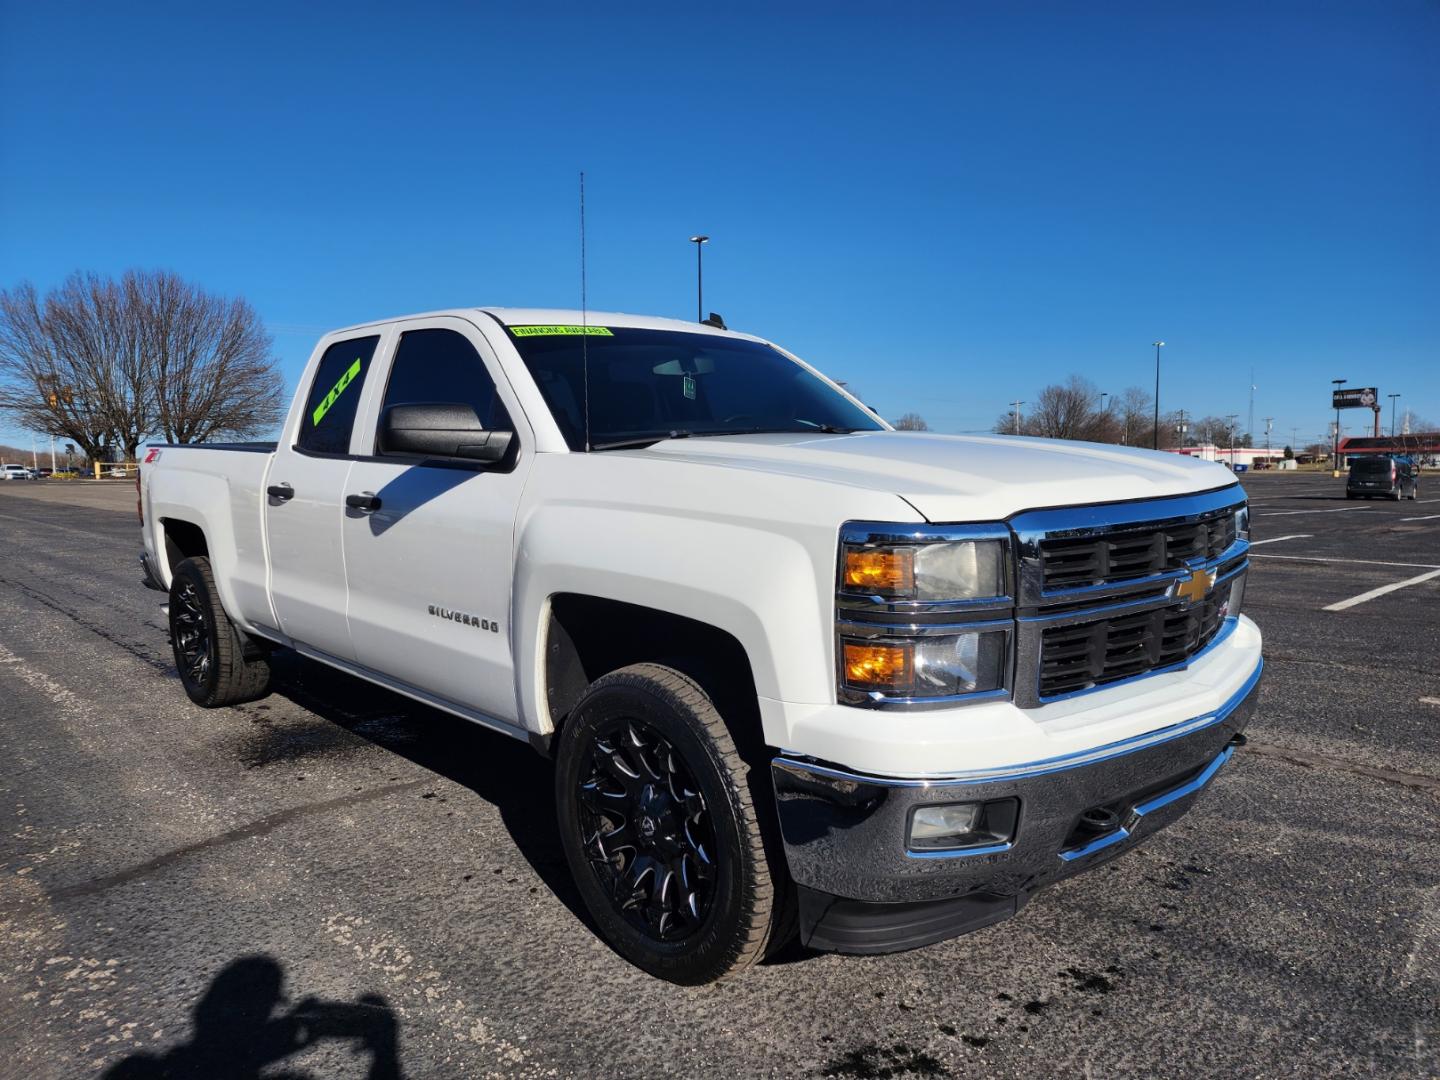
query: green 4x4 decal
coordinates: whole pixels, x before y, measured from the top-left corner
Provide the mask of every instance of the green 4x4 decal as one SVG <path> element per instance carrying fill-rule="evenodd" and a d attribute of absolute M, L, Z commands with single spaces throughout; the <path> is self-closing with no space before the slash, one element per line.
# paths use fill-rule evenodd
<path fill-rule="evenodd" d="M 312 415 L 312 424 L 317 425 L 360 372 L 362 367 L 362 360 L 357 358 L 344 373 L 325 397 L 315 408 Z"/>

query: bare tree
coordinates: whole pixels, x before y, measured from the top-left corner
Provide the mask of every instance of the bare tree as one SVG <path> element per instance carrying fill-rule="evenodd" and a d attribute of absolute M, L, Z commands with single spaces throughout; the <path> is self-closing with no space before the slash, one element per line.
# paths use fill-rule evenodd
<path fill-rule="evenodd" d="M 1092 382 L 1079 375 L 1073 375 L 1063 384 L 1053 384 L 1042 389 L 1030 410 L 1021 415 L 1018 425 L 1020 434 L 1127 445 L 1150 448 L 1154 437 L 1155 421 L 1152 396 L 1140 387 L 1130 387 L 1118 395 L 1108 397 L 1104 408 L 1099 407 L 1102 396 Z M 1178 445 L 1179 413 L 1166 413 L 1159 420 L 1159 448 L 1168 450 Z M 1012 409 L 997 417 L 993 430 L 998 433 L 1014 434 L 1017 427 L 1016 413 Z"/>
<path fill-rule="evenodd" d="M 929 425 L 918 413 L 908 412 L 894 422 L 895 429 L 903 431 L 930 431 Z"/>
<path fill-rule="evenodd" d="M 282 383 L 271 349 L 272 340 L 247 301 L 214 296 L 168 272 L 127 271 L 119 281 L 94 274 L 75 274 L 42 299 L 29 282 L 0 292 L 0 408 L 23 428 L 68 437 L 92 460 L 105 460 L 118 448 L 130 459 L 146 436 L 158 435 L 175 442 L 202 441 L 222 435 L 245 436 L 269 429 L 280 419 Z"/>
<path fill-rule="evenodd" d="M 1024 421 L 1021 429 L 1027 433 L 1043 437 L 1063 439 L 1090 439 L 1094 432 L 1100 394 L 1092 382 L 1079 375 L 1072 375 L 1065 384 L 1053 384 L 1041 390 Z"/>
<path fill-rule="evenodd" d="M 1116 423 L 1119 430 L 1119 442 L 1126 445 L 1139 446 L 1151 446 L 1154 424 L 1154 400 L 1152 394 L 1140 387 L 1128 387 L 1118 397 L 1118 404 L 1111 400 L 1116 414 Z"/>

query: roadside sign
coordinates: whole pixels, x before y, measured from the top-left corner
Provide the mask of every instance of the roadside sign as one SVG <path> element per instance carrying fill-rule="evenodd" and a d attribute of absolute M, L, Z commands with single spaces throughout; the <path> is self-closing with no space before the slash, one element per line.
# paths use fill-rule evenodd
<path fill-rule="evenodd" d="M 1363 388 L 1341 389 L 1333 392 L 1332 408 L 1338 409 L 1363 407 L 1368 408 L 1375 408 L 1378 398 L 1377 388 Z"/>

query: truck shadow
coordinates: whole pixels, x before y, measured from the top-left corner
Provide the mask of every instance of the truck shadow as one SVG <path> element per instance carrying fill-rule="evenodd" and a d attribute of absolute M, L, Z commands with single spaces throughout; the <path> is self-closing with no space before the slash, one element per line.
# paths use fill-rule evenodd
<path fill-rule="evenodd" d="M 394 1012 L 381 996 L 363 995 L 353 1002 L 328 1001 L 309 996 L 288 1007 L 283 966 L 269 955 L 251 955 L 234 960 L 216 975 L 193 1009 L 192 1037 L 160 1053 L 137 1053 L 118 1062 L 103 1073 L 103 1080 L 160 1080 L 164 1078 L 204 1080 L 258 1080 L 261 1076 L 299 1080 L 311 1074 L 287 1069 L 276 1073 L 271 1067 L 328 1039 L 343 1041 L 369 1060 L 364 1075 L 373 1080 L 398 1080 L 402 1075 L 398 1050 L 398 1023 Z"/>
<path fill-rule="evenodd" d="M 312 715 L 299 722 L 261 720 L 238 752 L 252 768 L 355 752 L 370 743 L 462 786 L 494 806 L 517 849 L 551 892 L 593 933 L 596 929 L 571 878 L 559 837 L 552 766 L 528 745 L 282 649 L 272 656 L 272 692 Z M 265 703 L 240 707 L 255 719 Z"/>

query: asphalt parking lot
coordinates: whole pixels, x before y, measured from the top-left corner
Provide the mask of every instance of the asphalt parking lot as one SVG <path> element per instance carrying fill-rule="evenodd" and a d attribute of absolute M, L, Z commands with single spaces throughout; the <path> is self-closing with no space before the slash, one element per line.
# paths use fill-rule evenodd
<path fill-rule="evenodd" d="M 272 1062 L 288 1076 L 799 1076 L 853 1078 L 1006 1076 L 1432 1076 L 1440 1073 L 1440 476 L 1425 475 L 1418 502 L 1348 502 L 1329 475 L 1258 474 L 1249 479 L 1256 546 L 1245 606 L 1267 635 L 1267 675 L 1250 740 L 1188 817 L 1123 859 L 1040 894 L 1018 918 L 964 939 L 881 959 L 787 953 L 730 984 L 681 990 L 624 966 L 586 926 L 555 835 L 548 766 L 526 747 L 292 656 L 279 661 L 276 692 L 262 702 L 210 713 L 191 706 L 176 682 L 157 596 L 139 585 L 133 488 L 53 482 L 0 486 L 0 1077 L 93 1077 L 136 1054 L 125 1075 L 259 1076 Z"/>

